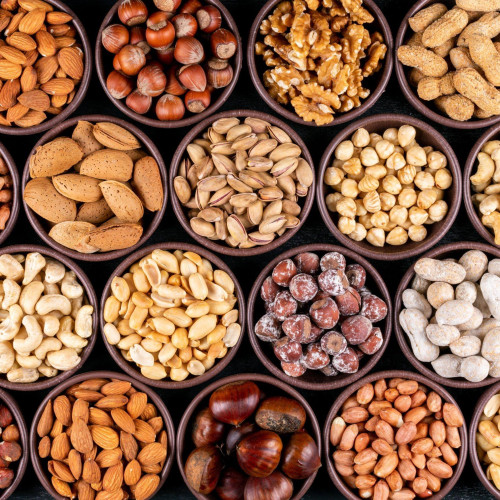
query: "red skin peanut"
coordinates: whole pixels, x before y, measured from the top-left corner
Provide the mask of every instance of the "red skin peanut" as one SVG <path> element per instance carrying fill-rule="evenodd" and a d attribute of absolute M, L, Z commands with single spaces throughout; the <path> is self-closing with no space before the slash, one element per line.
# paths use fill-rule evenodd
<path fill-rule="evenodd" d="M 323 255 L 320 262 L 320 266 L 322 271 L 331 270 L 344 270 L 346 267 L 346 260 L 344 256 L 338 252 L 330 252 Z"/>
<path fill-rule="evenodd" d="M 367 294 L 362 296 L 362 305 L 360 314 L 364 316 L 374 323 L 378 322 L 384 319 L 387 315 L 387 304 L 383 300 L 376 296 L 372 294 Z"/>
<path fill-rule="evenodd" d="M 289 286 L 290 292 L 295 299 L 300 302 L 309 302 L 314 298 L 318 291 L 318 286 L 316 281 L 310 274 L 301 273 L 294 276 L 291 280 Z"/>
<path fill-rule="evenodd" d="M 316 301 L 310 306 L 309 313 L 311 318 L 317 326 L 323 329 L 331 329 L 337 324 L 339 317 L 339 310 L 335 302 L 329 297 L 324 299 Z"/>
<path fill-rule="evenodd" d="M 361 306 L 362 300 L 360 295 L 357 290 L 350 286 L 344 294 L 335 297 L 335 301 L 338 307 L 340 314 L 344 316 L 349 316 L 354 315 L 359 313 Z"/>
<path fill-rule="evenodd" d="M 370 335 L 366 341 L 362 343 L 358 346 L 360 350 L 364 353 L 368 355 L 372 355 L 376 353 L 382 346 L 384 341 L 383 336 L 381 331 L 379 327 L 374 327 Z"/>
<path fill-rule="evenodd" d="M 352 348 L 348 347 L 345 351 L 338 355 L 333 358 L 332 363 L 333 367 L 338 371 L 342 373 L 356 373 L 359 368 L 359 361 L 358 357 L 356 353 Z"/>
<path fill-rule="evenodd" d="M 318 255 L 314 253 L 310 252 L 304 252 L 294 257 L 295 262 L 299 273 L 303 273 L 312 274 L 316 273 L 320 267 L 320 260 Z"/>
<path fill-rule="evenodd" d="M 305 366 L 309 369 L 314 370 L 318 370 L 326 367 L 330 362 L 330 358 L 326 352 L 322 348 L 320 343 L 312 343 L 307 346 L 306 352 L 304 356 L 302 361 Z"/>
<path fill-rule="evenodd" d="M 346 269 L 346 275 L 348 279 L 350 286 L 356 289 L 356 290 L 360 290 L 365 285 L 366 281 L 366 270 L 359 264 L 349 264 Z"/>
<path fill-rule="evenodd" d="M 258 320 L 255 326 L 255 333 L 258 338 L 263 341 L 268 342 L 272 342 L 279 339 L 281 336 L 281 330 L 279 321 L 271 314 L 266 314 Z"/>
<path fill-rule="evenodd" d="M 285 259 L 278 263 L 275 267 L 272 272 L 272 277 L 275 283 L 281 286 L 289 286 L 291 280 L 297 273 L 297 268 L 294 262 L 290 259 Z"/>
<path fill-rule="evenodd" d="M 355 315 L 347 318 L 342 324 L 341 329 L 348 342 L 352 345 L 358 345 L 366 341 L 372 332 L 372 323 L 366 317 L 359 315 Z"/>
<path fill-rule="evenodd" d="M 303 354 L 302 346 L 299 342 L 291 340 L 289 337 L 282 337 L 273 344 L 273 349 L 276 356 L 279 360 L 288 363 L 299 361 L 302 358 Z"/>

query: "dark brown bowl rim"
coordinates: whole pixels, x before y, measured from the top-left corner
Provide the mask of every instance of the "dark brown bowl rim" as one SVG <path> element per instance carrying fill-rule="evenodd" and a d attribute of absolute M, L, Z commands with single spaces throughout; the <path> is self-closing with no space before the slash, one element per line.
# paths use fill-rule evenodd
<path fill-rule="evenodd" d="M 442 239 L 450 229 L 459 213 L 462 195 L 462 176 L 459 162 L 450 144 L 439 132 L 426 122 L 413 117 L 401 114 L 380 114 L 363 118 L 349 125 L 336 135 L 327 147 L 320 162 L 317 186 L 317 204 L 324 222 L 333 236 L 347 247 L 354 248 L 362 255 L 368 258 L 385 261 L 401 260 L 416 256 L 428 250 Z M 413 242 L 400 246 L 392 247 L 388 245 L 378 248 L 364 241 L 358 242 L 341 233 L 333 219 L 326 205 L 326 187 L 323 180 L 326 169 L 330 166 L 331 159 L 335 149 L 340 142 L 347 138 L 359 128 L 379 124 L 388 121 L 397 122 L 401 125 L 408 124 L 434 137 L 439 148 L 446 156 L 448 160 L 448 166 L 455 180 L 449 190 L 451 200 L 446 217 L 441 221 L 433 224 L 438 228 L 433 235 L 428 237 L 421 242 Z M 414 248 L 404 248 L 410 245 Z"/>
<path fill-rule="evenodd" d="M 326 462 L 329 475 L 334 484 L 345 497 L 350 500 L 359 500 L 360 497 L 354 494 L 352 490 L 348 487 L 340 477 L 334 467 L 331 456 L 330 429 L 332 421 L 347 398 L 354 393 L 365 384 L 384 378 L 401 378 L 412 379 L 437 392 L 443 399 L 453 404 L 461 411 L 460 407 L 450 393 L 433 380 L 429 380 L 426 376 L 414 372 L 399 370 L 389 370 L 371 374 L 358 381 L 353 385 L 345 389 L 337 398 L 333 404 L 327 416 L 323 430 L 324 458 Z M 464 424 L 459 430 L 462 444 L 460 450 L 459 458 L 457 463 L 454 467 L 454 473 L 452 477 L 446 481 L 445 486 L 437 493 L 433 494 L 430 498 L 434 500 L 439 500 L 445 497 L 452 489 L 458 480 L 466 464 L 468 444 L 467 439 L 467 426 L 464 418 Z"/>
<path fill-rule="evenodd" d="M 184 445 L 187 438 L 186 434 L 189 423 L 194 413 L 201 401 L 217 388 L 229 383 L 249 380 L 258 383 L 267 384 L 275 387 L 286 393 L 297 400 L 305 409 L 310 422 L 310 427 L 312 427 L 320 456 L 321 456 L 321 429 L 313 409 L 305 398 L 297 390 L 283 382 L 267 375 L 252 373 L 246 373 L 229 376 L 218 380 L 202 390 L 193 400 L 186 409 L 181 419 L 178 430 L 176 442 L 177 447 L 176 454 L 178 467 L 186 485 L 197 500 L 211 500 L 210 496 L 200 494 L 191 488 L 187 481 L 184 470 L 184 463 L 183 459 Z M 317 471 L 306 480 L 305 480 L 300 490 L 294 494 L 291 500 L 299 500 L 304 496 L 311 486 L 315 479 Z"/>
<path fill-rule="evenodd" d="M 166 167 L 160 152 L 150 137 L 136 126 L 122 119 L 113 116 L 97 114 L 92 114 L 73 117 L 59 124 L 41 137 L 28 155 L 21 180 L 21 195 L 23 195 L 25 187 L 30 178 L 29 167 L 30 159 L 38 147 L 59 136 L 67 129 L 75 125 L 80 121 L 99 122 L 110 122 L 122 126 L 134 134 L 142 143 L 144 148 L 157 162 L 160 172 L 164 193 L 162 208 L 153 214 L 151 222 L 148 227 L 143 233 L 139 241 L 134 245 L 124 249 L 107 252 L 90 254 L 84 254 L 68 248 L 56 242 L 50 237 L 40 221 L 40 217 L 27 205 L 23 196 L 23 203 L 26 214 L 32 226 L 40 238 L 48 245 L 60 252 L 74 259 L 89 262 L 103 262 L 122 257 L 136 250 L 148 240 L 155 232 L 163 218 L 167 206 L 168 196 Z"/>
<path fill-rule="evenodd" d="M 93 371 L 80 374 L 67 380 L 62 384 L 53 389 L 44 399 L 39 406 L 33 418 L 30 430 L 29 440 L 31 459 L 35 472 L 41 484 L 50 495 L 57 500 L 67 500 L 67 498 L 60 495 L 55 491 L 47 477 L 46 471 L 42 464 L 37 452 L 38 448 L 36 427 L 47 402 L 61 394 L 64 390 L 75 384 L 88 379 L 97 378 L 104 378 L 124 380 L 130 382 L 134 388 L 146 393 L 148 397 L 156 406 L 164 420 L 164 424 L 167 430 L 168 448 L 168 456 L 160 476 L 160 482 L 155 492 L 156 493 L 162 488 L 168 476 L 172 466 L 175 453 L 175 429 L 173 421 L 169 412 L 162 398 L 151 388 L 132 378 L 125 374 L 116 372 L 115 371 Z"/>
<path fill-rule="evenodd" d="M 96 69 L 101 86 L 111 102 L 123 113 L 133 120 L 149 126 L 157 128 L 170 129 L 191 126 L 210 116 L 218 110 L 228 100 L 237 84 L 241 71 L 243 63 L 243 50 L 241 37 L 236 22 L 227 8 L 218 0 L 204 0 L 205 3 L 214 5 L 221 11 L 222 15 L 228 26 L 235 36 L 238 43 L 238 48 L 236 53 L 231 60 L 234 72 L 233 78 L 229 86 L 223 89 L 216 101 L 212 103 L 204 112 L 174 121 L 163 121 L 138 114 L 126 106 L 123 100 L 119 100 L 112 97 L 107 88 L 106 82 L 107 76 L 105 73 L 102 57 L 103 51 L 101 40 L 103 31 L 111 22 L 122 0 L 118 0 L 113 7 L 109 10 L 100 27 L 96 41 L 95 52 Z"/>
<path fill-rule="evenodd" d="M 73 260 L 51 248 L 36 245 L 26 244 L 19 244 L 0 248 L 0 255 L 8 253 L 14 254 L 19 253 L 26 254 L 32 252 L 38 252 L 43 255 L 50 257 L 62 263 L 69 269 L 75 272 L 78 279 L 85 290 L 89 303 L 94 309 L 92 316 L 92 335 L 89 337 L 87 346 L 82 350 L 80 363 L 73 369 L 63 372 L 51 378 L 44 378 L 41 382 L 25 383 L 13 383 L 4 378 L 0 378 L 0 387 L 9 390 L 24 391 L 36 391 L 48 389 L 61 383 L 79 371 L 83 366 L 89 357 L 94 347 L 97 336 L 98 314 L 98 300 L 93 286 L 90 280 L 86 274 Z"/>
<path fill-rule="evenodd" d="M 282 0 L 268 0 L 261 9 L 257 15 L 251 28 L 247 48 L 247 62 L 251 79 L 257 91 L 261 97 L 273 111 L 285 118 L 301 125 L 316 127 L 330 127 L 346 123 L 359 117 L 375 105 L 386 89 L 392 73 L 393 65 L 393 38 L 390 26 L 383 13 L 374 0 L 364 0 L 364 6 L 374 15 L 375 21 L 380 25 L 380 29 L 383 33 L 384 41 L 387 46 L 387 52 L 385 57 L 383 70 L 377 74 L 380 78 L 375 89 L 371 93 L 369 97 L 357 108 L 345 113 L 334 115 L 334 119 L 330 124 L 320 126 L 313 122 L 306 121 L 296 114 L 278 103 L 271 97 L 262 82 L 257 66 L 254 48 L 261 23 L 264 18 L 276 4 Z"/>
<path fill-rule="evenodd" d="M 324 391 L 338 389 L 351 384 L 369 373 L 379 361 L 387 348 L 392 331 L 392 306 L 390 293 L 383 279 L 374 266 L 356 252 L 344 247 L 328 244 L 314 243 L 289 249 L 272 260 L 261 272 L 256 279 L 248 298 L 247 321 L 248 335 L 252 346 L 257 356 L 263 365 L 276 377 L 289 384 L 302 389 L 309 390 Z M 372 279 L 387 305 L 387 314 L 383 331 L 384 341 L 381 348 L 374 355 L 370 356 L 366 364 L 353 374 L 342 374 L 332 377 L 324 376 L 324 382 L 310 382 L 302 380 L 298 377 L 291 377 L 287 375 L 270 360 L 261 347 L 261 342 L 256 336 L 254 330 L 254 317 L 256 300 L 260 300 L 260 288 L 265 278 L 269 276 L 274 266 L 283 259 L 290 258 L 302 252 L 338 252 L 364 267 L 368 276 Z"/>
<path fill-rule="evenodd" d="M 395 41 L 394 55 L 396 74 L 400 87 L 408 102 L 418 111 L 431 120 L 445 126 L 456 129 L 469 130 L 477 129 L 490 126 L 500 121 L 500 115 L 491 117 L 484 119 L 472 119 L 468 121 L 462 122 L 449 118 L 434 111 L 421 100 L 414 92 L 409 84 L 405 71 L 405 67 L 400 63 L 397 57 L 397 52 L 399 47 L 404 44 L 405 37 L 408 26 L 408 19 L 425 6 L 432 3 L 437 3 L 437 0 L 418 0 L 410 9 L 404 18 L 398 30 Z"/>
<path fill-rule="evenodd" d="M 11 127 L 0 125 L 0 133 L 8 135 L 31 135 L 40 133 L 53 128 L 73 114 L 86 96 L 91 78 L 93 64 L 92 61 L 92 48 L 83 24 L 73 10 L 66 4 L 59 0 L 44 0 L 48 3 L 67 13 L 73 17 L 72 21 L 82 43 L 85 57 L 84 72 L 73 101 L 59 114 L 35 126 L 25 128 L 19 127 Z"/>
<path fill-rule="evenodd" d="M 484 486 L 495 498 L 500 499 L 500 491 L 496 488 L 492 482 L 488 480 L 479 460 L 477 452 L 476 438 L 476 434 L 480 418 L 484 408 L 489 399 L 500 391 L 500 382 L 497 382 L 486 390 L 480 397 L 475 407 L 469 426 L 469 433 L 468 437 L 469 443 L 469 456 L 474 470 L 478 478 Z"/>
<path fill-rule="evenodd" d="M 399 317 L 402 307 L 402 295 L 405 289 L 409 287 L 414 275 L 414 270 L 415 262 L 411 265 L 402 278 L 395 295 L 394 312 L 394 327 L 397 340 L 400 347 L 408 361 L 423 375 L 436 382 L 448 387 L 460 389 L 475 389 L 493 384 L 500 379 L 489 376 L 480 382 L 470 382 L 460 378 L 456 379 L 442 377 L 435 372 L 432 368 L 428 368 L 429 363 L 423 363 L 418 360 L 413 353 L 406 339 L 406 335 L 403 331 L 399 323 Z M 468 242 L 456 242 L 436 247 L 419 258 L 444 258 L 447 254 L 459 251 L 479 250 L 496 257 L 500 259 L 500 249 L 483 243 L 470 241 Z"/>
<path fill-rule="evenodd" d="M 19 429 L 22 449 L 22 455 L 17 465 L 15 477 L 12 484 L 0 494 L 0 500 L 5 500 L 11 496 L 15 492 L 25 473 L 29 459 L 29 439 L 26 423 L 22 413 L 16 401 L 7 391 L 0 389 L 0 402 L 3 402 L 7 408 L 11 411 L 14 417 L 14 422 Z"/>
<path fill-rule="evenodd" d="M 0 231 L 0 246 L 4 244 L 6 240 L 12 232 L 18 219 L 20 207 L 20 182 L 18 169 L 13 158 L 4 144 L 0 141 L 0 154 L 3 158 L 9 170 L 9 173 L 12 179 L 12 188 L 13 196 L 10 215 L 4 230 Z"/>
<path fill-rule="evenodd" d="M 500 122 L 486 131 L 477 141 L 473 147 L 466 161 L 463 176 L 463 194 L 464 202 L 467 214 L 471 222 L 476 230 L 484 240 L 491 245 L 498 247 L 495 243 L 495 239 L 493 235 L 482 223 L 472 201 L 471 183 L 470 180 L 471 175 L 477 160 L 477 156 L 486 142 L 493 139 L 500 134 Z"/>
<path fill-rule="evenodd" d="M 278 118 L 263 112 L 253 110 L 237 109 L 222 112 L 207 118 L 189 131 L 178 146 L 172 158 L 169 174 L 169 189 L 172 193 L 171 201 L 176 217 L 188 234 L 200 244 L 215 252 L 226 255 L 238 257 L 248 257 L 263 254 L 275 249 L 287 242 L 298 232 L 306 220 L 313 206 L 316 178 L 314 163 L 312 157 L 306 144 L 295 130 Z M 299 216 L 300 222 L 297 227 L 290 229 L 267 245 L 258 246 L 248 249 L 233 248 L 226 245 L 217 243 L 195 233 L 192 229 L 184 210 L 179 201 L 174 188 L 174 181 L 187 146 L 216 120 L 230 117 L 251 117 L 264 120 L 283 129 L 302 150 L 302 155 L 310 165 L 314 174 L 313 182 L 303 203 L 302 210 Z"/>
<path fill-rule="evenodd" d="M 116 347 L 109 344 L 104 334 L 104 324 L 103 314 L 98 315 L 102 339 L 108 351 L 118 366 L 130 376 L 147 385 L 162 389 L 184 389 L 197 386 L 211 379 L 223 371 L 235 356 L 243 340 L 245 329 L 246 302 L 243 290 L 236 276 L 228 265 L 216 255 L 204 248 L 193 244 L 177 242 L 164 242 L 142 248 L 126 258 L 111 274 L 102 292 L 101 301 L 103 312 L 106 300 L 110 294 L 110 288 L 113 277 L 122 275 L 133 264 L 156 249 L 189 251 L 197 253 L 208 260 L 219 269 L 228 273 L 235 285 L 241 330 L 240 338 L 233 347 L 229 348 L 227 354 L 210 369 L 198 377 L 189 377 L 183 381 L 154 380 L 143 376 L 133 364 L 126 361 Z"/>

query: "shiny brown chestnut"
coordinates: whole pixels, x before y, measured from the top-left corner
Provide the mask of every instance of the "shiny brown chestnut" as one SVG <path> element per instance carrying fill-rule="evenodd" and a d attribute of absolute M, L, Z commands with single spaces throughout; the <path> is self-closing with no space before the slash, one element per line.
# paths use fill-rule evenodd
<path fill-rule="evenodd" d="M 233 425 L 238 426 L 255 412 L 260 400 L 260 389 L 254 382 L 248 381 L 242 381 L 240 382 L 234 382 L 224 385 L 213 392 L 209 401 L 209 407 L 212 414 L 219 421 Z"/>
<path fill-rule="evenodd" d="M 283 434 L 296 432 L 304 427 L 306 419 L 306 412 L 302 405 L 296 400 L 282 396 L 275 396 L 264 399 L 258 409 L 255 416 L 255 421 L 261 428 Z"/>
<path fill-rule="evenodd" d="M 207 445 L 193 450 L 187 459 L 184 470 L 189 485 L 196 491 L 203 494 L 208 494 L 214 491 L 217 485 L 223 466 L 222 456 L 219 449 L 215 446 Z"/>
<path fill-rule="evenodd" d="M 252 422 L 245 422 L 240 425 L 236 427 L 232 427 L 227 434 L 225 442 L 225 450 L 228 455 L 233 453 L 236 449 L 237 444 L 247 435 L 257 431 L 258 429 L 256 425 Z"/>
<path fill-rule="evenodd" d="M 245 487 L 248 477 L 236 469 L 231 467 L 224 470 L 221 475 L 215 492 L 221 500 L 243 500 Z"/>
<path fill-rule="evenodd" d="M 280 462 L 283 445 L 282 441 L 279 435 L 274 432 L 266 430 L 261 430 L 246 436 L 240 441 L 236 447 L 236 455 L 238 463 L 243 471 L 250 476 L 255 477 L 267 477 L 276 469 Z"/>
<path fill-rule="evenodd" d="M 293 494 L 293 484 L 291 480 L 278 471 L 276 471 L 264 478 L 258 478 L 250 477 L 245 485 L 244 496 L 245 500 L 289 500 Z"/>
<path fill-rule="evenodd" d="M 196 447 L 201 447 L 207 445 L 215 444 L 223 439 L 225 430 L 224 424 L 215 419 L 208 408 L 206 408 L 199 412 L 193 425 L 192 434 L 192 440 Z"/>
<path fill-rule="evenodd" d="M 283 457 L 281 469 L 289 478 L 297 480 L 306 479 L 316 472 L 321 466 L 321 460 L 316 442 L 307 432 L 298 432 L 293 434 L 283 450 Z"/>

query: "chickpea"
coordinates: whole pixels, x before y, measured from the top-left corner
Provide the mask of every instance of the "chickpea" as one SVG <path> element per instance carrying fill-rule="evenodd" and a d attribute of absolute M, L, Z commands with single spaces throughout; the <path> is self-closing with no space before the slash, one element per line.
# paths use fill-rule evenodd
<path fill-rule="evenodd" d="M 341 188 L 341 192 L 343 196 L 351 198 L 356 198 L 359 193 L 358 184 L 355 180 L 349 179 L 345 179 L 342 181 Z"/>
<path fill-rule="evenodd" d="M 396 227 L 387 234 L 386 238 L 386 242 L 391 245 L 395 246 L 399 246 L 405 244 L 408 240 L 408 233 L 404 228 L 400 227 Z"/>
<path fill-rule="evenodd" d="M 434 178 L 436 187 L 443 190 L 447 189 L 451 186 L 453 182 L 453 178 L 450 171 L 445 168 L 439 169 L 436 173 Z"/>
<path fill-rule="evenodd" d="M 354 150 L 354 146 L 352 142 L 353 141 L 347 140 L 343 141 L 336 147 L 335 152 L 335 158 L 345 161 L 351 159 L 353 156 Z"/>
<path fill-rule="evenodd" d="M 399 143 L 403 148 L 415 140 L 416 136 L 416 129 L 412 126 L 408 125 L 404 125 L 399 128 L 398 133 L 398 141 Z"/>
<path fill-rule="evenodd" d="M 446 215 L 448 211 L 448 207 L 447 203 L 443 200 L 438 200 L 428 209 L 429 217 L 432 221 L 437 222 L 443 220 Z"/>
<path fill-rule="evenodd" d="M 424 149 L 421 146 L 415 145 L 408 150 L 406 154 L 406 160 L 408 164 L 415 166 L 423 166 L 427 164 L 427 156 Z"/>
<path fill-rule="evenodd" d="M 407 208 L 409 208 L 415 204 L 417 200 L 417 195 L 414 189 L 410 188 L 406 188 L 401 191 L 401 192 L 398 197 L 398 203 L 403 206 Z"/>
<path fill-rule="evenodd" d="M 391 143 L 395 146 L 399 145 L 398 136 L 398 129 L 396 128 L 389 128 L 384 131 L 383 135 L 383 139 L 390 142 Z"/>
<path fill-rule="evenodd" d="M 347 217 L 343 216 L 339 218 L 338 225 L 338 229 L 339 229 L 341 233 L 348 235 L 354 231 L 356 226 L 356 223 L 354 219 Z"/>
<path fill-rule="evenodd" d="M 385 232 L 383 229 L 379 228 L 372 228 L 368 230 L 366 238 L 368 242 L 374 246 L 379 247 L 383 247 L 385 243 Z"/>
<path fill-rule="evenodd" d="M 373 147 L 368 147 L 363 149 L 360 155 L 360 159 L 363 166 L 367 167 L 375 165 L 379 162 L 379 158 L 376 151 Z"/>
<path fill-rule="evenodd" d="M 427 230 L 425 226 L 421 225 L 412 225 L 408 230 L 408 236 L 412 241 L 417 242 L 423 241 L 426 238 L 427 234 Z"/>
<path fill-rule="evenodd" d="M 409 211 L 409 218 L 412 224 L 415 225 L 423 225 L 427 220 L 429 216 L 428 212 L 426 210 L 419 208 L 416 206 L 412 206 Z"/>
<path fill-rule="evenodd" d="M 324 181 L 327 185 L 332 186 L 334 186 L 341 183 L 345 176 L 345 174 L 343 170 L 337 167 L 328 167 L 325 172 Z"/>
<path fill-rule="evenodd" d="M 384 139 L 380 141 L 375 145 L 375 149 L 379 157 L 380 158 L 384 160 L 388 158 L 394 153 L 395 145 L 387 140 Z"/>
<path fill-rule="evenodd" d="M 371 216 L 371 223 L 372 223 L 374 227 L 379 228 L 385 229 L 387 225 L 389 222 L 389 216 L 386 212 L 380 211 L 378 212 L 377 212 Z"/>
<path fill-rule="evenodd" d="M 355 147 L 362 148 L 368 146 L 370 143 L 370 135 L 366 129 L 362 128 L 360 128 L 354 133 L 352 137 L 352 141 Z"/>
<path fill-rule="evenodd" d="M 367 232 L 366 228 L 360 223 L 356 223 L 355 228 L 349 235 L 350 238 L 356 241 L 361 241 L 365 239 L 366 238 Z"/>
<path fill-rule="evenodd" d="M 429 189 L 433 187 L 434 187 L 435 183 L 434 176 L 431 174 L 427 172 L 421 171 L 416 174 L 414 181 L 416 186 L 421 190 Z"/>
<path fill-rule="evenodd" d="M 350 218 L 354 218 L 356 214 L 356 205 L 355 201 L 351 198 L 343 198 L 337 203 L 336 208 L 337 212 L 342 216 L 348 217 Z"/>
<path fill-rule="evenodd" d="M 390 211 L 389 216 L 390 220 L 395 223 L 399 225 L 403 224 L 407 219 L 408 217 L 408 210 L 407 208 L 400 205 L 395 205 Z"/>
<path fill-rule="evenodd" d="M 396 197 L 393 195 L 389 193 L 384 192 L 379 195 L 381 203 L 381 210 L 385 211 L 389 211 L 395 206 L 396 202 Z"/>

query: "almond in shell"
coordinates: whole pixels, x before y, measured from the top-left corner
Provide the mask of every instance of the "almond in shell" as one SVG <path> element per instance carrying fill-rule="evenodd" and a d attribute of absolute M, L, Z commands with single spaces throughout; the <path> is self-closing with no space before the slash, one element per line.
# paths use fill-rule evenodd
<path fill-rule="evenodd" d="M 32 178 L 39 177 L 48 177 L 57 175 L 63 173 L 79 162 L 83 156 L 83 151 L 77 143 L 68 137 L 59 137 L 42 146 L 38 147 L 30 159 L 30 174 Z"/>
<path fill-rule="evenodd" d="M 62 222 L 52 227 L 48 235 L 58 243 L 68 248 L 84 253 L 96 253 L 100 248 L 89 244 L 90 235 L 93 230 L 95 230 L 95 225 L 86 222 L 78 221 L 72 222 Z"/>
<path fill-rule="evenodd" d="M 50 99 L 48 95 L 44 92 L 40 90 L 33 90 L 22 93 L 18 96 L 17 100 L 22 104 L 28 108 L 35 110 L 45 112 L 50 106 Z"/>
<path fill-rule="evenodd" d="M 23 195 L 26 204 L 37 214 L 47 220 L 56 224 L 65 221 L 74 221 L 76 217 L 76 202 L 64 196 L 57 191 L 51 181 L 47 178 L 37 178 L 29 181 L 26 186 Z"/>
<path fill-rule="evenodd" d="M 79 121 L 72 134 L 72 139 L 78 143 L 82 149 L 85 156 L 98 150 L 103 149 L 103 145 L 95 138 L 93 133 L 94 125 L 87 121 Z"/>
<path fill-rule="evenodd" d="M 140 199 L 131 189 L 121 182 L 115 181 L 104 181 L 99 184 L 103 195 L 112 211 L 121 221 L 133 223 L 141 220 L 144 214 L 144 209 Z"/>
<path fill-rule="evenodd" d="M 52 178 L 53 185 L 59 193 L 73 200 L 80 202 L 94 202 L 100 200 L 102 197 L 102 193 L 99 184 L 99 180 L 94 178 L 74 173 L 69 173 L 56 176 Z"/>
<path fill-rule="evenodd" d="M 150 156 L 146 156 L 135 163 L 132 183 L 134 188 L 146 209 L 153 212 L 161 210 L 163 203 L 163 198 L 164 194 L 160 172 L 158 165 L 155 159 Z"/>
<path fill-rule="evenodd" d="M 89 236 L 88 243 L 104 252 L 128 248 L 134 246 L 140 239 L 144 230 L 140 224 L 130 223 L 125 223 L 120 221 L 116 218 L 112 218 L 99 227 L 92 231 Z"/>
<path fill-rule="evenodd" d="M 105 149 L 94 152 L 85 157 L 82 162 L 80 168 L 80 174 L 104 180 L 127 181 L 132 177 L 133 163 L 129 156 L 122 151 Z"/>
<path fill-rule="evenodd" d="M 112 211 L 104 198 L 98 200 L 100 201 L 83 203 L 78 209 L 77 215 L 75 221 L 82 221 L 97 225 L 101 224 L 109 219 L 114 215 Z"/>
<path fill-rule="evenodd" d="M 70 47 L 65 47 L 60 50 L 57 55 L 59 65 L 62 70 L 70 77 L 74 79 L 79 80 L 83 77 L 84 65 L 80 53 L 76 48 Z"/>
<path fill-rule="evenodd" d="M 111 149 L 126 151 L 137 149 L 141 147 L 141 145 L 137 138 L 130 132 L 123 127 L 113 123 L 107 122 L 98 122 L 94 127 L 93 133 L 95 137 L 102 145 Z"/>

